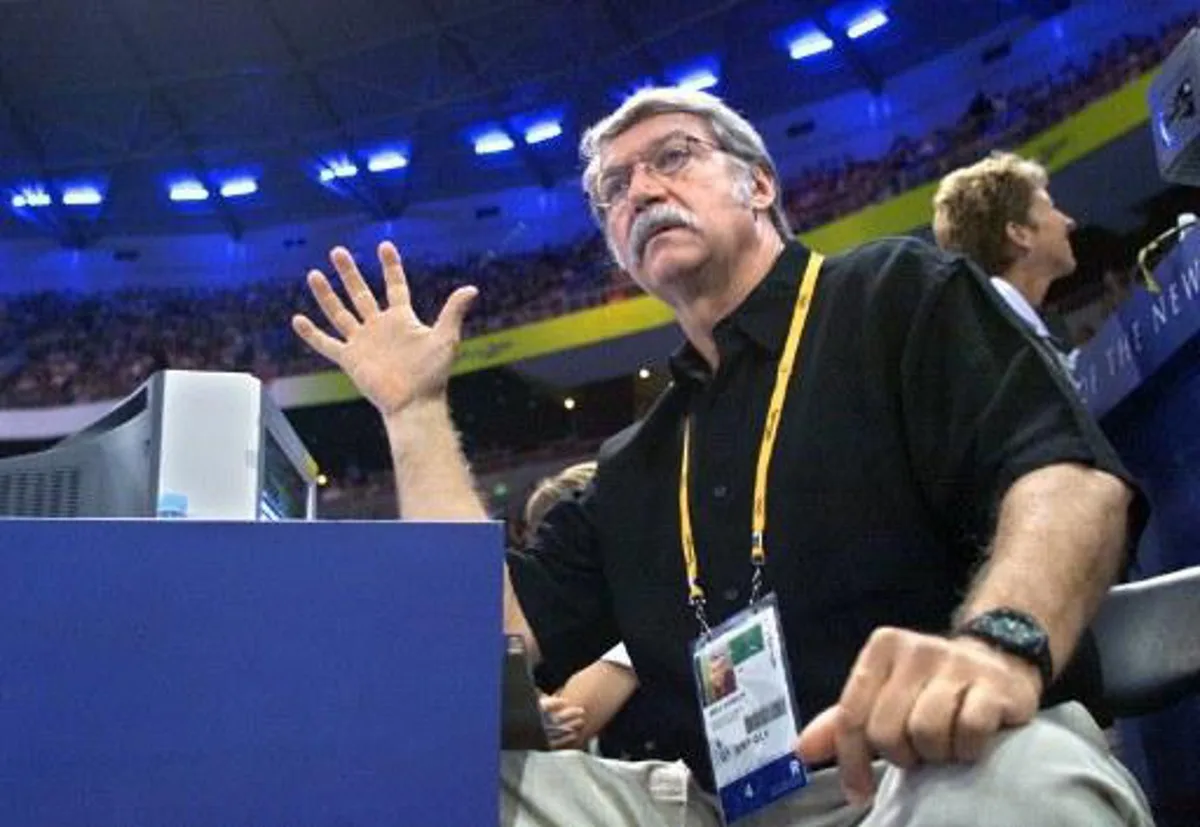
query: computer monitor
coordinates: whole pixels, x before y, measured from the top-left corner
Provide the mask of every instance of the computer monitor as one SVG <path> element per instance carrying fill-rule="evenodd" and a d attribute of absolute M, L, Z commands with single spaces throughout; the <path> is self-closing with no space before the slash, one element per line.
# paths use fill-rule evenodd
<path fill-rule="evenodd" d="M 0 516 L 53 517 L 157 517 L 246 520 L 311 519 L 315 517 L 317 465 L 260 380 L 247 374 L 220 372 L 168 370 L 157 373 L 97 421 L 44 451 L 0 459 Z"/>

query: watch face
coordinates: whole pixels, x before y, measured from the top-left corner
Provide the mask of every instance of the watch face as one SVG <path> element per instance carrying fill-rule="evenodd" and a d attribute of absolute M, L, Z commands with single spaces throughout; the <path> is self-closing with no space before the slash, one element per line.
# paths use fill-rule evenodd
<path fill-rule="evenodd" d="M 989 617 L 990 631 L 999 636 L 1008 640 L 1014 645 L 1024 649 L 1035 650 L 1044 644 L 1046 636 L 1042 630 L 1025 620 L 1008 614 Z"/>
<path fill-rule="evenodd" d="M 980 639 L 1002 650 L 1026 660 L 1037 667 L 1042 677 L 1043 687 L 1049 686 L 1053 674 L 1048 635 L 1035 619 L 1016 610 L 1001 608 L 989 611 L 972 619 L 962 628 L 962 632 Z"/>

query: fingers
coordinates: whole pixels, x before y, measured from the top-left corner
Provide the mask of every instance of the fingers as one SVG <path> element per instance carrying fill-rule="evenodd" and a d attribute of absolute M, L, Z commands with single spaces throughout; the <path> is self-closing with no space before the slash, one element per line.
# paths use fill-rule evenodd
<path fill-rule="evenodd" d="M 893 672 L 887 683 L 881 688 L 875 704 L 869 713 L 866 729 L 866 739 L 882 756 L 895 765 L 906 768 L 915 766 L 923 755 L 910 737 L 911 715 L 926 686 L 924 676 L 911 660 L 904 663 L 904 668 Z"/>
<path fill-rule="evenodd" d="M 568 706 L 554 714 L 554 718 L 556 726 L 576 733 L 582 728 L 585 718 L 585 712 L 581 707 L 575 706 Z"/>
<path fill-rule="evenodd" d="M 874 793 L 874 779 L 871 767 L 873 753 L 863 727 L 845 728 L 837 740 L 836 749 L 840 780 L 843 791 L 848 801 L 854 804 L 861 804 L 870 800 Z"/>
<path fill-rule="evenodd" d="M 977 686 L 969 689 L 964 693 L 958 712 L 953 739 L 953 749 L 955 757 L 963 761 L 975 761 L 981 758 L 991 737 L 1001 726 L 1003 713 L 1002 706 L 995 694 L 982 687 Z"/>
<path fill-rule="evenodd" d="M 342 343 L 320 330 L 306 316 L 298 314 L 292 317 L 292 328 L 301 339 L 312 349 L 330 361 L 340 365 L 340 358 Z"/>
<path fill-rule="evenodd" d="M 463 321 L 473 301 L 478 294 L 478 290 L 473 286 L 464 286 L 454 291 L 447 300 L 440 313 L 434 327 L 450 334 L 456 339 L 460 338 Z"/>
<path fill-rule="evenodd" d="M 573 747 L 583 729 L 585 721 L 585 712 L 582 707 L 570 704 L 562 697 L 551 695 L 543 695 L 539 700 L 546 726 L 549 743 L 553 749 L 563 749 Z"/>
<path fill-rule="evenodd" d="M 551 740 L 553 748 L 558 749 L 572 749 L 584 747 L 584 742 L 581 738 L 580 730 L 577 728 L 556 730 L 548 734 L 548 739 Z"/>
<path fill-rule="evenodd" d="M 856 804 L 871 798 L 874 792 L 874 778 L 871 768 L 873 750 L 868 735 L 868 725 L 880 692 L 887 683 L 891 672 L 899 633 L 889 629 L 880 629 L 873 633 L 856 661 L 838 704 L 842 711 L 836 746 L 841 784 L 848 799 Z"/>
<path fill-rule="evenodd" d="M 562 698 L 556 695 L 541 695 L 539 699 L 539 704 L 542 711 L 553 716 L 567 706 L 567 702 Z"/>
<path fill-rule="evenodd" d="M 384 278 L 389 308 L 401 305 L 411 305 L 411 300 L 407 280 L 397 248 L 391 242 L 385 241 L 378 246 L 378 256 Z"/>
<path fill-rule="evenodd" d="M 570 704 L 566 699 L 555 695 L 544 695 L 540 700 L 541 711 L 552 720 L 555 727 L 577 729 L 583 725 L 585 713 L 582 707 Z"/>
<path fill-rule="evenodd" d="M 935 678 L 927 683 L 913 704 L 908 714 L 906 724 L 907 737 L 914 751 L 914 763 L 918 760 L 941 763 L 961 758 L 955 748 L 956 731 L 960 725 L 959 716 L 962 703 L 969 689 L 969 684 L 944 678 Z"/>
<path fill-rule="evenodd" d="M 324 315 L 331 325 L 344 337 L 348 337 L 360 326 L 357 318 L 349 311 L 338 297 L 324 274 L 317 270 L 313 270 L 308 274 L 307 281 L 310 289 Z"/>
<path fill-rule="evenodd" d="M 380 311 L 374 295 L 362 276 L 352 255 L 343 247 L 333 247 L 330 253 L 330 260 L 338 274 L 346 293 L 359 316 L 364 321 L 380 313 Z"/>
<path fill-rule="evenodd" d="M 811 765 L 824 763 L 836 757 L 836 742 L 841 715 L 841 708 L 835 705 L 824 710 L 809 722 L 802 730 L 796 740 L 794 751 L 804 762 Z"/>

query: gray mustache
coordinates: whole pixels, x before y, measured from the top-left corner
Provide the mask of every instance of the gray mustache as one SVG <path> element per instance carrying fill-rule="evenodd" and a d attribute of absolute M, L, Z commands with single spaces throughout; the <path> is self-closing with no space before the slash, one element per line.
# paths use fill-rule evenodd
<path fill-rule="evenodd" d="M 668 204 L 659 204 L 652 206 L 636 218 L 630 232 L 627 260 L 634 265 L 639 264 L 646 245 L 655 233 L 666 229 L 681 228 L 696 229 L 697 221 L 692 214 L 676 206 Z"/>

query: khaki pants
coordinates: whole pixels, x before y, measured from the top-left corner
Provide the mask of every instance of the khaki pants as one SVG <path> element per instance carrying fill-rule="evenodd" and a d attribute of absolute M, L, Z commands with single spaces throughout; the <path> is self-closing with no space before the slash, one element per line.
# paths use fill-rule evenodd
<path fill-rule="evenodd" d="M 1147 801 L 1134 778 L 1110 753 L 1099 728 L 1080 704 L 1066 704 L 1042 712 L 1030 725 L 998 735 L 982 761 L 972 765 L 927 766 L 908 771 L 877 762 L 878 791 L 872 807 L 851 807 L 841 795 L 835 769 L 813 773 L 808 787 L 739 823 L 749 827 L 1064 827 L 1152 827 Z M 501 765 L 501 827 L 719 827 L 723 822 L 713 797 L 698 788 L 684 764 L 657 762 L 628 763 L 595 757 L 582 752 L 504 753 Z"/>

